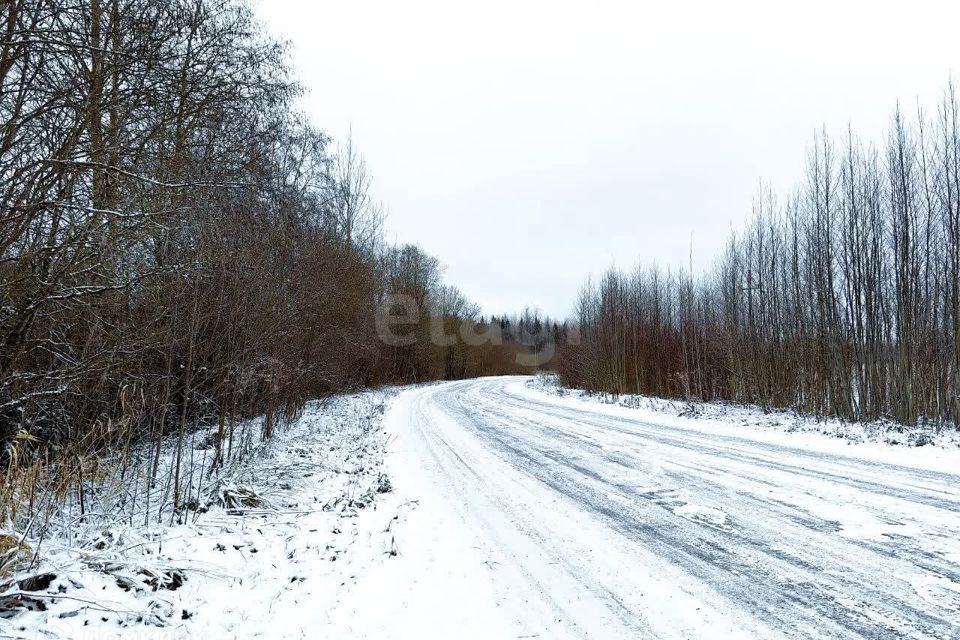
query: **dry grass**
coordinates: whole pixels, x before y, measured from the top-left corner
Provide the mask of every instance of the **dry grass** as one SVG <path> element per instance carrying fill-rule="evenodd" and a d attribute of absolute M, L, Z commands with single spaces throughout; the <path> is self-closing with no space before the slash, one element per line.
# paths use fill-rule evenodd
<path fill-rule="evenodd" d="M 0 578 L 4 577 L 19 570 L 32 561 L 33 557 L 33 553 L 29 546 L 24 543 L 21 537 L 8 533 L 0 533 Z"/>

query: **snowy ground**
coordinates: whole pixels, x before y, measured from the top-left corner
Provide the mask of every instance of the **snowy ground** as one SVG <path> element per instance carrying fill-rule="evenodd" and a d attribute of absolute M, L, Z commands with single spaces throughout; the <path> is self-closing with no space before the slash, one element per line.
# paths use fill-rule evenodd
<path fill-rule="evenodd" d="M 938 447 L 909 448 L 876 443 L 859 444 L 814 432 L 746 428 L 739 423 L 689 418 L 563 397 L 531 387 L 523 377 L 464 381 L 411 391 L 400 396 L 387 419 L 397 435 L 396 489 L 422 496 L 407 525 L 420 524 L 418 535 L 434 534 L 420 550 L 410 582 L 427 581 L 418 596 L 456 594 L 453 600 L 440 597 L 442 620 L 465 620 L 468 638 L 954 638 L 960 634 L 960 450 Z M 407 633 L 372 627 L 369 637 L 415 637 Z M 430 628 L 430 617 L 410 622 L 421 638 Z"/>
<path fill-rule="evenodd" d="M 652 420 L 659 420 L 666 416 L 686 417 L 715 422 L 730 426 L 738 425 L 752 429 L 775 430 L 790 433 L 815 432 L 856 443 L 880 443 L 897 446 L 921 447 L 929 445 L 960 449 L 960 431 L 931 424 L 903 425 L 890 420 L 879 420 L 861 423 L 798 414 L 788 410 L 766 410 L 759 407 L 720 402 L 689 402 L 632 394 L 613 395 L 604 393 L 591 394 L 581 390 L 564 388 L 558 383 L 556 375 L 543 373 L 529 379 L 527 385 L 531 388 L 564 397 L 571 397 L 597 403 L 618 405 L 644 412 L 635 415 L 651 416 Z"/>
<path fill-rule="evenodd" d="M 46 609 L 0 621 L 0 637 L 59 638 L 478 638 L 960 638 L 960 507 L 960 450 L 945 436 L 938 446 L 908 447 L 868 441 L 857 443 L 805 428 L 743 426 L 748 414 L 679 417 L 666 405 L 640 409 L 593 401 L 522 377 L 483 379 L 410 388 L 389 399 L 372 392 L 315 405 L 256 460 L 235 486 L 255 487 L 265 504 L 236 512 L 215 507 L 188 526 L 116 529 L 81 547 L 50 548 L 45 568 L 59 576 L 43 590 Z"/>
<path fill-rule="evenodd" d="M 370 564 L 379 564 L 393 552 L 391 523 L 402 507 L 379 499 L 389 495 L 390 486 L 382 465 L 388 439 L 381 426 L 388 396 L 370 392 L 310 404 L 302 417 L 259 449 L 223 487 L 251 502 L 230 508 L 214 505 L 208 512 L 191 514 L 189 525 L 117 523 L 104 528 L 75 523 L 70 535 L 43 541 L 39 565 L 17 577 L 51 575 L 50 584 L 7 585 L 0 598 L 9 602 L 25 591 L 27 600 L 43 603 L 8 619 L 0 619 L 0 638 L 135 639 L 240 638 L 315 638 L 334 628 L 331 615 L 339 598 L 347 592 Z"/>

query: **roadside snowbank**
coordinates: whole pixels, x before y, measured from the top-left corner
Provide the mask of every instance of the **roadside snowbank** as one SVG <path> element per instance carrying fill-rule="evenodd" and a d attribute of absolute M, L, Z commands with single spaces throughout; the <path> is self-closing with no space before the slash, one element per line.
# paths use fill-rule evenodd
<path fill-rule="evenodd" d="M 300 418 L 269 442 L 260 446 L 238 471 L 216 486 L 221 504 L 196 510 L 187 524 L 99 523 L 70 522 L 60 529 L 71 533 L 43 541 L 39 561 L 29 571 L 1 581 L 0 599 L 10 617 L 0 620 L 0 637 L 81 639 L 86 638 L 278 638 L 339 637 L 329 618 L 345 589 L 362 578 L 367 567 L 381 563 L 396 553 L 390 525 L 396 513 L 385 512 L 377 501 L 392 490 L 382 465 L 388 440 L 381 423 L 390 393 L 368 392 L 311 403 Z M 35 549 L 41 542 L 26 541 Z"/>
<path fill-rule="evenodd" d="M 766 410 L 760 407 L 720 402 L 690 402 L 633 394 L 590 393 L 583 390 L 563 387 L 555 374 L 540 373 L 527 382 L 527 388 L 563 397 L 646 411 L 652 414 L 673 416 L 707 422 L 717 422 L 733 426 L 767 429 L 790 433 L 817 433 L 854 443 L 879 443 L 896 446 L 915 447 L 931 446 L 952 449 L 960 447 L 960 431 L 931 425 L 904 425 L 888 420 L 879 420 L 863 423 L 849 422 L 833 418 L 818 418 L 786 410 Z"/>
<path fill-rule="evenodd" d="M 541 374 L 535 377 L 518 377 L 505 387 L 515 398 L 530 402 L 546 402 L 576 409 L 589 405 L 592 411 L 612 417 L 659 425 L 690 433 L 694 437 L 711 434 L 770 444 L 801 454 L 837 455 L 871 461 L 879 468 L 883 465 L 894 467 L 904 464 L 940 473 L 956 473 L 960 450 L 960 431 L 921 425 L 913 427 L 880 422 L 864 424 L 843 422 L 835 419 L 818 419 L 786 411 L 766 411 L 758 407 L 719 403 L 692 403 L 646 396 L 593 394 L 560 386 L 554 376 Z"/>

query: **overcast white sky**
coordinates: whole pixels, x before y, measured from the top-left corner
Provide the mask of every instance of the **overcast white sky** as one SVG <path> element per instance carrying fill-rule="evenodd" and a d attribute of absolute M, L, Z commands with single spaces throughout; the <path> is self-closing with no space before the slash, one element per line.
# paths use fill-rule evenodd
<path fill-rule="evenodd" d="M 784 194 L 800 177 L 814 130 L 821 126 L 841 135 L 850 122 L 864 137 L 879 139 L 899 98 L 912 111 L 919 101 L 932 109 L 951 73 L 960 74 L 960 1 L 639 2 L 540 0 L 260 0 L 259 10 L 272 32 L 293 42 L 295 64 L 310 93 L 303 105 L 317 124 L 339 139 L 351 131 L 373 174 L 375 195 L 388 208 L 387 235 L 393 242 L 416 242 L 446 264 L 446 279 L 489 312 L 514 311 L 530 304 L 558 317 L 567 315 L 584 277 L 613 265 L 632 268 L 638 261 L 685 267 L 693 233 L 694 267 L 708 267 L 729 232 L 747 219 L 761 178 Z"/>

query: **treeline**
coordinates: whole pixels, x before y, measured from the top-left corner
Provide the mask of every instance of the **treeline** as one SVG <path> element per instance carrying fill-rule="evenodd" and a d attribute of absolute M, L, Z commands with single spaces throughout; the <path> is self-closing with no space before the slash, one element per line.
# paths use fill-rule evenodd
<path fill-rule="evenodd" d="M 793 195 L 780 203 L 768 190 L 758 199 L 752 224 L 732 238 L 713 269 L 701 276 L 650 268 L 629 273 L 613 270 L 583 288 L 576 312 L 582 339 L 580 346 L 565 346 L 559 363 L 563 381 L 569 385 L 616 393 L 635 393 L 751 403 L 855 420 L 888 417 L 908 424 L 922 420 L 960 426 L 960 105 L 952 82 L 935 110 L 909 117 L 897 109 L 885 141 L 878 146 L 866 144 L 848 132 L 840 141 L 819 134 L 809 154 L 805 180 Z"/>
<path fill-rule="evenodd" d="M 495 332 L 497 339 L 512 347 L 514 354 L 512 362 L 522 364 L 519 370 L 515 365 L 512 370 L 503 373 L 521 373 L 528 374 L 538 370 L 554 370 L 558 345 L 567 340 L 568 326 L 567 320 L 561 321 L 553 319 L 547 315 L 543 315 L 536 309 L 525 308 L 523 312 L 516 314 L 506 314 L 499 316 L 491 316 L 490 324 Z"/>
<path fill-rule="evenodd" d="M 438 346 L 424 339 L 409 347 L 386 346 L 376 331 L 374 317 L 385 296 L 398 292 L 416 298 L 426 311 L 412 331 L 427 333 L 434 312 L 445 322 L 475 320 L 478 312 L 456 291 L 442 285 L 439 263 L 413 246 L 389 247 L 380 240 L 381 209 L 370 199 L 368 171 L 348 141 L 338 147 L 294 109 L 300 91 L 287 66 L 284 46 L 268 37 L 242 0 L 7 0 L 0 11 L 0 460 L 7 468 L 0 504 L 9 505 L 12 495 L 30 495 L 44 472 L 56 477 L 63 492 L 95 475 L 102 459 L 122 457 L 135 443 L 177 434 L 180 442 L 198 425 L 218 425 L 214 466 L 233 455 L 233 426 L 244 417 L 264 414 L 263 437 L 298 412 L 306 399 L 360 386 L 501 372 L 510 368 L 496 345 Z M 179 446 L 172 501 L 178 506 L 181 468 Z"/>

